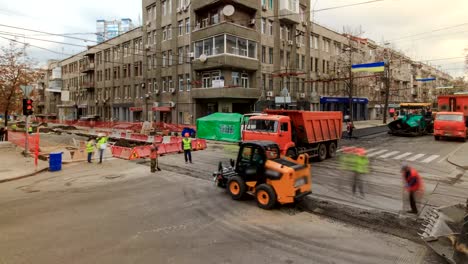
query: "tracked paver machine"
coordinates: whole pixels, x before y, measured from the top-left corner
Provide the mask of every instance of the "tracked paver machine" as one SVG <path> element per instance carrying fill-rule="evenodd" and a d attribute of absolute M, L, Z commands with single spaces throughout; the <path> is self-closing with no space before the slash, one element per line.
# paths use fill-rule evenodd
<path fill-rule="evenodd" d="M 433 132 L 433 120 L 432 111 L 427 111 L 431 109 L 431 103 L 400 103 L 400 113 L 405 113 L 400 115 L 398 119 L 388 124 L 390 134 L 400 136 L 421 136 Z"/>
<path fill-rule="evenodd" d="M 455 264 L 468 264 L 468 199 L 466 205 L 460 204 L 435 208 L 427 211 L 424 217 L 423 222 L 422 233 L 419 234 L 426 244 L 438 254 L 446 259 L 448 263 Z"/>

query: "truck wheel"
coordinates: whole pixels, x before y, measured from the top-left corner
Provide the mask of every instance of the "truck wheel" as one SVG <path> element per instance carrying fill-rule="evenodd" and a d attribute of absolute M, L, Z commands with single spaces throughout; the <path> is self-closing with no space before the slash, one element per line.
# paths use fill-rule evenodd
<path fill-rule="evenodd" d="M 336 154 L 337 147 L 335 142 L 331 142 L 328 147 L 328 151 L 327 156 L 329 158 L 333 158 L 337 155 Z"/>
<path fill-rule="evenodd" d="M 268 210 L 273 208 L 276 203 L 277 199 L 276 194 L 274 190 L 270 185 L 266 184 L 260 184 L 256 189 L 256 196 L 257 204 L 260 208 Z"/>
<path fill-rule="evenodd" d="M 440 141 L 440 136 L 434 136 L 434 139 L 438 141 L 439 139 Z"/>
<path fill-rule="evenodd" d="M 288 157 L 291 157 L 293 159 L 297 159 L 298 156 L 296 150 L 293 148 L 289 148 L 286 153 L 287 158 Z"/>
<path fill-rule="evenodd" d="M 243 199 L 246 193 L 247 188 L 246 187 L 245 181 L 240 177 L 238 176 L 233 176 L 228 182 L 228 191 L 230 194 L 233 200 L 239 200 Z"/>
<path fill-rule="evenodd" d="M 318 160 L 320 161 L 324 161 L 327 157 L 327 149 L 325 144 L 320 144 L 318 148 Z"/>

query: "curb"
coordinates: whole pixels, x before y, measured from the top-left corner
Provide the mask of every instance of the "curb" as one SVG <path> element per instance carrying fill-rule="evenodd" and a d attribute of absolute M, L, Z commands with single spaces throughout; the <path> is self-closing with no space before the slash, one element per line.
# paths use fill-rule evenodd
<path fill-rule="evenodd" d="M 459 163 L 452 161 L 451 160 L 451 156 L 447 158 L 447 162 L 449 162 L 451 164 L 464 170 L 468 170 L 468 166 L 464 166 L 459 164 Z"/>
<path fill-rule="evenodd" d="M 0 183 L 8 182 L 25 178 L 29 177 L 34 176 L 45 171 L 48 171 L 49 167 L 48 167 L 41 169 L 32 173 L 16 177 L 7 179 L 0 180 Z"/>

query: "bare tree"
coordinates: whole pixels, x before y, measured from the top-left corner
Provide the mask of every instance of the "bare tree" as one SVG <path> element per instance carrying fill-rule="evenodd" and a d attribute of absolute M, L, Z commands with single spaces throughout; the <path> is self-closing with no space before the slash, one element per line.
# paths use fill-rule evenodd
<path fill-rule="evenodd" d="M 34 70 L 33 65 L 34 65 L 30 58 L 27 57 L 25 53 L 25 49 L 17 46 L 13 41 L 9 45 L 0 48 L 0 110 L 4 115 L 5 120 L 4 122 L 5 128 L 8 124 L 8 114 L 20 111 L 22 103 L 23 93 L 20 86 L 32 84 L 38 77 L 37 71 Z"/>

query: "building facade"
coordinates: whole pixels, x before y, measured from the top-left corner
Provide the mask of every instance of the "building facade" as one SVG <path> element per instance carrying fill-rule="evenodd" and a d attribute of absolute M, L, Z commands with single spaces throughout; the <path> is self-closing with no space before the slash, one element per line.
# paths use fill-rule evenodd
<path fill-rule="evenodd" d="M 103 20 L 101 19 L 96 21 L 97 42 L 100 43 L 109 40 L 129 31 L 135 28 L 134 24 L 133 24 L 131 19 L 127 18 L 123 18 L 119 20 Z"/>
<path fill-rule="evenodd" d="M 386 80 L 384 74 L 350 73 L 351 65 L 385 60 L 389 66 L 390 106 L 406 101 L 422 101 L 435 100 L 433 88 L 450 84 L 451 77 L 431 66 L 414 61 L 394 49 L 378 45 L 373 41 L 335 32 L 320 25 L 310 22 L 310 3 L 306 0 L 252 0 L 220 1 L 158 0 L 143 0 L 143 26 L 91 47 L 86 51 L 59 62 L 53 62 L 49 66 L 50 77 L 53 69 L 61 69 L 61 101 L 56 103 L 53 95 L 46 104 L 45 111 L 57 111 L 61 119 L 75 119 L 85 116 L 99 116 L 101 120 L 137 121 L 150 120 L 182 124 L 194 124 L 197 118 L 216 112 L 231 112 L 244 113 L 271 108 L 282 108 L 349 112 L 350 91 L 353 97 L 352 112 L 356 120 L 378 118 L 382 115 Z M 428 83 L 417 82 L 418 77 L 436 77 L 436 81 Z M 48 77 L 49 82 L 56 80 Z"/>

